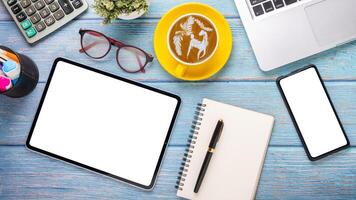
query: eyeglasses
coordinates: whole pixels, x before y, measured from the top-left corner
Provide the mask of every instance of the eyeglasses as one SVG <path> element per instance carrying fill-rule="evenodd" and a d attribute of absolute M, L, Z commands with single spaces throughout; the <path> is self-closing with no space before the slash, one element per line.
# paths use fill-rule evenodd
<path fill-rule="evenodd" d="M 84 53 L 90 57 L 96 59 L 100 59 L 104 57 L 108 54 L 111 49 L 111 45 L 118 47 L 116 55 L 116 60 L 120 68 L 127 72 L 132 73 L 141 72 L 145 72 L 144 68 L 148 65 L 147 64 L 153 61 L 153 56 L 147 53 L 141 49 L 137 47 L 125 44 L 121 42 L 109 37 L 99 32 L 91 30 L 86 30 L 80 29 L 79 33 L 81 36 L 81 48 L 79 51 L 80 53 Z"/>

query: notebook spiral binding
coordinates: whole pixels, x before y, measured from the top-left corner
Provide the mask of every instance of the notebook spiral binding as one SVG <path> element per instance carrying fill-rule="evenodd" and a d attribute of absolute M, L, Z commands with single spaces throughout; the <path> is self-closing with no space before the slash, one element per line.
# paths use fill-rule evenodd
<path fill-rule="evenodd" d="M 198 103 L 196 109 L 194 119 L 192 122 L 192 124 L 189 137 L 187 141 L 187 147 L 184 154 L 181 165 L 180 170 L 178 174 L 177 180 L 175 188 L 179 190 L 183 190 L 184 183 L 189 169 L 189 165 L 194 151 L 194 149 L 199 132 L 202 119 L 204 115 L 206 104 L 204 104 Z"/>

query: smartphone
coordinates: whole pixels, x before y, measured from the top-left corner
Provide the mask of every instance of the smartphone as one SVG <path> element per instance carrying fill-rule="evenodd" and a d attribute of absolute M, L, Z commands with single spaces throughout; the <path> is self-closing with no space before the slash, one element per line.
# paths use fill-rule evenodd
<path fill-rule="evenodd" d="M 295 127 L 302 142 L 307 155 L 310 160 L 313 161 L 317 160 L 333 153 L 346 148 L 350 145 L 339 118 L 331 101 L 324 84 L 317 69 L 314 65 L 311 65 L 295 71 L 285 76 L 279 77 L 277 80 L 277 85 L 285 103 Z"/>

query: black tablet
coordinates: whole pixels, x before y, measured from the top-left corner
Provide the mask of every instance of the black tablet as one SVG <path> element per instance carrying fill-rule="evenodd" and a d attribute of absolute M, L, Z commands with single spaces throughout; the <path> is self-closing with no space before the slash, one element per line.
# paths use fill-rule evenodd
<path fill-rule="evenodd" d="M 178 96 L 92 68 L 59 57 L 54 63 L 31 128 L 26 144 L 29 149 L 98 173 L 130 184 L 145 189 L 153 188 L 171 133 L 181 101 Z"/>

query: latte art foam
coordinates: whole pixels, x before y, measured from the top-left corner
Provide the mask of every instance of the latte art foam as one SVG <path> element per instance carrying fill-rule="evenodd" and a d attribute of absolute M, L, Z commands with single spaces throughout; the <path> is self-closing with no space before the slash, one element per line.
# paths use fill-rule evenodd
<path fill-rule="evenodd" d="M 203 62 L 208 58 L 214 53 L 217 43 L 218 36 L 214 26 L 208 19 L 204 17 L 199 15 L 191 14 L 183 17 L 176 21 L 171 27 L 168 40 L 171 51 L 177 58 L 184 62 L 192 64 Z"/>

